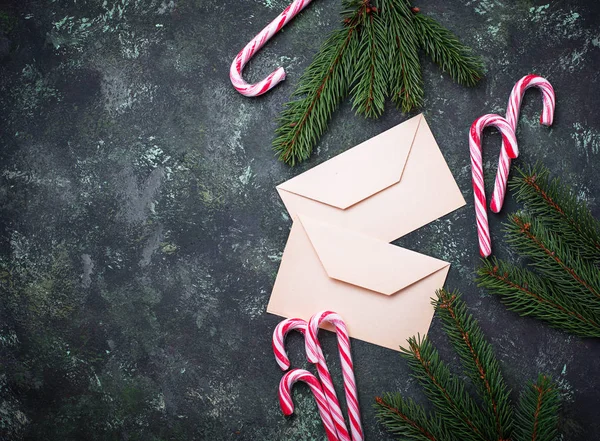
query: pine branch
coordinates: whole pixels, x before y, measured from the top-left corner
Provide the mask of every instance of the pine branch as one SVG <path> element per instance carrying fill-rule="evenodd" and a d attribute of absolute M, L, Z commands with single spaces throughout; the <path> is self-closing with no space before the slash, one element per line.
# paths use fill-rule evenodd
<path fill-rule="evenodd" d="M 482 413 L 459 380 L 451 374 L 447 366 L 440 360 L 438 352 L 431 344 L 427 338 L 421 339 L 413 337 L 408 339 L 409 349 L 401 348 L 404 356 L 407 360 L 415 378 L 419 381 L 429 399 L 435 407 L 439 415 L 447 424 L 448 430 L 452 432 L 460 439 L 464 441 L 487 441 L 484 420 Z"/>
<path fill-rule="evenodd" d="M 474 317 L 468 313 L 466 306 L 457 292 L 450 293 L 442 289 L 437 291 L 438 298 L 433 302 L 444 324 L 444 330 L 449 337 L 455 350 L 459 355 L 466 372 L 471 379 L 484 403 L 486 412 L 486 426 L 489 430 L 486 434 L 489 439 L 495 439 L 504 440 L 509 438 L 511 431 L 512 412 L 510 405 L 509 392 L 500 371 L 499 365 L 491 346 L 486 340 Z"/>
<path fill-rule="evenodd" d="M 409 440 L 422 441 L 448 441 L 451 437 L 445 430 L 441 419 L 433 415 L 427 415 L 423 408 L 414 403 L 410 398 L 405 400 L 398 394 L 386 394 L 376 398 L 377 419 L 388 428 L 391 433 Z"/>
<path fill-rule="evenodd" d="M 387 87 L 385 72 L 387 62 L 386 57 L 387 49 L 386 24 L 383 19 L 381 11 L 375 7 L 368 6 L 358 18 L 361 24 L 360 29 L 360 40 L 352 91 L 353 99 L 353 107 L 357 113 L 370 117 L 379 117 L 384 110 Z"/>
<path fill-rule="evenodd" d="M 600 314 L 595 314 L 593 309 L 577 301 L 574 301 L 569 292 L 563 293 L 555 289 L 554 285 L 530 271 L 505 262 L 494 259 L 486 259 L 478 270 L 477 284 L 488 289 L 493 293 L 500 296 L 507 307 L 523 316 L 532 316 L 545 321 L 554 327 L 584 337 L 600 337 Z"/>
<path fill-rule="evenodd" d="M 421 107 L 424 93 L 420 61 L 418 53 L 419 41 L 415 30 L 413 14 L 404 0 L 388 0 L 383 12 L 389 32 L 387 34 L 388 41 L 387 46 L 389 52 L 388 59 L 388 65 L 386 70 L 389 76 L 389 91 L 395 104 L 405 112 L 408 112 L 415 107 Z"/>
<path fill-rule="evenodd" d="M 316 142 L 325 130 L 328 122 L 333 112 L 343 98 L 347 97 L 354 66 L 353 61 L 358 47 L 357 30 L 357 20 L 350 22 L 341 29 L 337 30 L 327 39 L 311 64 L 303 74 L 293 95 L 297 99 L 287 103 L 279 119 L 279 126 L 276 131 L 277 137 L 273 142 L 273 147 L 281 160 L 292 166 L 301 161 L 308 159 Z"/>
<path fill-rule="evenodd" d="M 483 75 L 483 64 L 480 58 L 472 55 L 471 49 L 461 43 L 454 34 L 442 26 L 435 20 L 420 13 L 416 13 L 414 17 L 416 32 L 420 45 L 436 64 L 440 67 L 442 71 L 447 72 L 457 83 L 467 86 L 474 86 Z"/>
<path fill-rule="evenodd" d="M 537 220 L 525 214 L 515 214 L 511 216 L 506 230 L 509 236 L 509 242 L 522 254 L 532 259 L 531 265 L 537 269 L 541 275 L 545 276 L 555 284 L 558 289 L 591 305 L 596 310 L 600 310 L 600 271 L 591 263 L 582 259 L 578 253 L 572 251 L 567 244 L 555 233 L 548 230 Z"/>
<path fill-rule="evenodd" d="M 529 384 L 522 394 L 516 418 L 515 437 L 515 441 L 553 441 L 557 439 L 558 435 L 558 420 L 557 416 L 560 398 L 556 387 L 548 377 L 540 375 L 536 384 Z"/>
<path fill-rule="evenodd" d="M 561 234 L 565 241 L 569 243 L 573 250 L 577 249 L 582 258 L 593 260 L 596 264 L 600 263 L 600 222 L 594 218 L 586 204 L 575 196 L 572 190 L 561 185 L 559 179 L 549 180 L 549 170 L 540 164 L 525 169 L 517 169 L 518 173 L 510 182 L 510 187 L 518 200 L 524 204 L 532 215 L 543 217 L 548 226 L 554 231 Z"/>

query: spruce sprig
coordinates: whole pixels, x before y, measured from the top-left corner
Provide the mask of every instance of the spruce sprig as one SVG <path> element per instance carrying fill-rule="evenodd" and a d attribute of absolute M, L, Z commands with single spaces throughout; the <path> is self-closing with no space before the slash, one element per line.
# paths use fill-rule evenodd
<path fill-rule="evenodd" d="M 384 13 L 389 31 L 387 44 L 390 51 L 388 57 L 389 93 L 397 107 L 401 108 L 403 112 L 409 112 L 411 109 L 422 105 L 424 95 L 422 74 L 418 51 L 419 47 L 419 40 L 415 28 L 412 24 L 414 20 L 413 13 L 407 3 L 400 1 L 390 1 Z"/>
<path fill-rule="evenodd" d="M 391 95 L 394 102 L 405 113 L 421 105 L 423 100 L 423 84 L 418 53 L 421 47 L 445 71 L 459 84 L 472 86 L 482 77 L 483 65 L 454 35 L 434 20 L 423 15 L 415 8 L 411 8 L 406 0 L 343 0 L 343 25 L 328 38 L 300 79 L 290 102 L 286 104 L 278 122 L 273 147 L 280 159 L 292 166 L 308 158 L 321 135 L 323 134 L 334 111 L 348 94 L 352 95 L 353 108 L 358 113 L 368 117 L 378 117 L 383 113 L 387 96 Z"/>
<path fill-rule="evenodd" d="M 360 21 L 360 10 L 353 17 L 347 19 L 347 26 L 333 32 L 323 45 L 316 57 L 301 77 L 297 88 L 293 94 L 294 100 L 286 104 L 284 110 L 279 119 L 279 126 L 276 132 L 277 136 L 273 144 L 274 150 L 279 154 L 279 159 L 293 166 L 309 157 L 313 146 L 325 130 L 332 113 L 342 100 L 347 96 L 355 67 L 353 63 L 358 47 L 357 29 Z"/>
<path fill-rule="evenodd" d="M 433 19 L 422 14 L 416 14 L 414 22 L 420 46 L 432 59 L 440 68 L 443 72 L 447 72 L 457 83 L 468 86 L 474 86 L 482 76 L 483 66 L 481 59 L 473 55 L 471 49 L 462 44 L 456 36 Z"/>
<path fill-rule="evenodd" d="M 582 337 L 600 337 L 600 255 L 596 246 L 600 238 L 600 225 L 588 208 L 572 191 L 557 180 L 550 180 L 548 170 L 540 164 L 520 171 L 510 184 L 518 200 L 524 203 L 524 210 L 511 215 L 505 229 L 508 242 L 514 250 L 527 259 L 527 268 L 522 268 L 512 263 L 494 259 L 485 262 L 478 270 L 478 284 L 501 297 L 508 308 L 522 315 L 532 316 L 544 320 L 552 326 Z"/>
<path fill-rule="evenodd" d="M 387 63 L 386 54 L 387 50 L 386 25 L 381 15 L 376 8 L 362 11 L 359 17 L 361 26 L 361 36 L 358 49 L 358 54 L 353 81 L 354 85 L 351 91 L 353 98 L 353 110 L 368 117 L 376 118 L 383 114 L 387 89 L 387 84 L 384 76 L 380 74 L 386 67 Z"/>
<path fill-rule="evenodd" d="M 515 433 L 515 441 L 533 441 L 552 440 L 557 438 L 558 434 L 557 428 L 558 424 L 558 413 L 560 398 L 559 393 L 556 387 L 548 377 L 540 375 L 536 383 L 530 383 L 521 396 L 517 413 Z"/>
<path fill-rule="evenodd" d="M 425 392 L 435 409 L 435 413 L 429 415 L 423 407 L 397 393 L 389 393 L 377 398 L 375 403 L 378 419 L 391 433 L 402 439 L 425 441 L 470 441 L 474 440 L 497 441 L 556 441 L 557 432 L 558 394 L 555 386 L 547 376 L 540 376 L 537 382 L 529 384 L 523 393 L 519 408 L 514 413 L 510 397 L 491 346 L 486 340 L 477 322 L 469 313 L 458 293 L 439 289 L 434 305 L 444 324 L 444 329 L 460 358 L 466 373 L 474 384 L 483 404 L 483 410 L 467 391 L 464 384 L 458 377 L 453 375 L 440 358 L 438 352 L 427 338 L 410 338 L 408 348 L 402 350 L 402 355 L 408 362 L 414 376 L 423 387 Z"/>
<path fill-rule="evenodd" d="M 590 308 L 585 301 L 578 301 L 569 296 L 562 295 L 553 283 L 547 279 L 541 277 L 534 272 L 510 263 L 491 258 L 483 261 L 483 265 L 479 268 L 477 281 L 480 286 L 484 287 L 500 296 L 503 302 L 509 309 L 518 313 L 523 316 L 530 316 L 542 318 L 552 326 L 580 336 L 587 336 L 600 337 L 600 317 L 594 313 L 594 308 Z"/>
<path fill-rule="evenodd" d="M 444 324 L 444 329 L 450 340 L 455 350 L 459 355 L 465 371 L 475 386 L 483 400 L 486 420 L 486 427 L 495 429 L 487 436 L 495 439 L 505 439 L 511 428 L 512 411 L 509 405 L 509 391 L 505 384 L 491 346 L 486 340 L 474 317 L 468 313 L 465 303 L 455 300 L 459 297 L 458 293 L 449 293 L 442 289 L 438 295 L 437 307 L 438 313 Z"/>
<path fill-rule="evenodd" d="M 518 201 L 524 204 L 529 212 L 534 216 L 543 217 L 550 228 L 555 231 L 560 231 L 564 239 L 571 244 L 571 248 L 584 258 L 600 264 L 600 222 L 593 217 L 588 207 L 576 197 L 571 190 L 562 185 L 558 179 L 550 179 L 549 170 L 540 164 L 524 169 L 517 169 L 517 175 L 510 183 L 510 187 Z"/>

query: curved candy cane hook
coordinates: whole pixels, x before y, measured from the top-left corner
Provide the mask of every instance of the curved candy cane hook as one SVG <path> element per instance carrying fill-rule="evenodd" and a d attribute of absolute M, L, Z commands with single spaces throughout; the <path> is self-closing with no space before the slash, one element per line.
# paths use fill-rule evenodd
<path fill-rule="evenodd" d="M 350 350 L 350 342 L 348 332 L 345 323 L 339 314 L 331 311 L 324 311 L 313 315 L 309 321 L 308 326 L 308 332 L 306 338 L 306 349 L 308 361 L 319 366 L 325 363 L 325 359 L 318 338 L 318 333 L 319 327 L 323 322 L 328 322 L 334 325 L 336 331 L 338 342 L 338 348 L 340 355 L 346 400 L 350 422 L 353 441 L 362 441 L 363 437 L 357 391 L 353 368 L 353 363 Z M 332 381 L 330 377 L 328 379 L 321 377 L 321 380 L 326 391 L 330 386 L 333 390 L 333 384 L 328 385 L 327 383 Z"/>
<path fill-rule="evenodd" d="M 335 425 L 335 430 L 340 441 L 351 441 L 338 400 L 330 373 L 323 356 L 317 363 L 317 371 L 323 387 L 325 396 L 329 411 Z M 293 318 L 284 320 L 278 324 L 273 333 L 273 348 L 276 360 L 282 370 L 287 370 L 290 366 L 290 362 L 284 347 L 286 335 L 293 330 L 301 332 L 307 339 L 307 331 L 308 325 L 306 321 L 298 318 Z"/>
<path fill-rule="evenodd" d="M 472 180 L 474 193 L 477 227 L 479 242 L 480 253 L 482 257 L 488 257 L 491 253 L 491 241 L 488 221 L 486 209 L 486 201 L 483 170 L 481 136 L 484 128 L 490 126 L 494 126 L 501 132 L 508 157 L 515 159 L 518 155 L 518 147 L 515 134 L 509 122 L 500 116 L 495 114 L 489 114 L 478 118 L 473 123 L 471 127 L 469 140 L 472 170 Z"/>
<path fill-rule="evenodd" d="M 232 62 L 230 69 L 230 79 L 233 85 L 238 92 L 245 96 L 252 97 L 262 95 L 284 80 L 286 75 L 285 70 L 281 67 L 278 68 L 263 80 L 255 84 L 248 84 L 242 77 L 242 71 L 244 67 L 253 55 L 262 48 L 269 39 L 282 28 L 296 15 L 309 4 L 313 0 L 295 0 L 276 18 L 248 43 L 239 53 Z"/>
<path fill-rule="evenodd" d="M 288 333 L 294 330 L 299 331 L 302 335 L 306 335 L 307 327 L 307 323 L 305 320 L 297 318 L 291 318 L 281 321 L 276 327 L 273 333 L 273 340 L 272 345 L 276 361 L 282 370 L 285 371 L 290 368 L 290 362 L 285 349 L 285 339 Z"/>
<path fill-rule="evenodd" d="M 540 124 L 547 126 L 552 125 L 553 121 L 555 106 L 555 96 L 553 87 L 546 79 L 540 76 L 531 74 L 525 76 L 516 83 L 511 92 L 507 108 L 506 119 L 515 133 L 518 122 L 522 100 L 526 90 L 532 87 L 536 87 L 540 89 L 542 93 L 543 103 L 543 109 L 540 118 Z M 493 212 L 497 213 L 501 210 L 505 196 L 509 171 L 511 163 L 511 159 L 507 153 L 506 143 L 503 141 L 502 147 L 500 153 L 499 163 L 490 207 Z"/>
<path fill-rule="evenodd" d="M 319 413 L 329 441 L 340 441 L 336 434 L 334 423 L 330 414 L 326 399 L 319 380 L 312 374 L 306 370 L 298 369 L 293 369 L 284 375 L 280 382 L 279 389 L 279 398 L 282 411 L 286 417 L 294 413 L 294 406 L 292 398 L 292 388 L 294 384 L 299 381 L 306 383 L 312 391 L 317 403 Z"/>

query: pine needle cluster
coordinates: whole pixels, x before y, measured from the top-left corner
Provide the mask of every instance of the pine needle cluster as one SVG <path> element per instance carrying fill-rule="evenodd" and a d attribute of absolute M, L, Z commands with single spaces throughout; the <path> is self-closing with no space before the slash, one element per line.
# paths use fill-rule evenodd
<path fill-rule="evenodd" d="M 383 114 L 386 98 L 390 96 L 395 104 L 405 112 L 421 105 L 423 101 L 423 84 L 419 54 L 421 49 L 458 83 L 472 87 L 483 75 L 483 66 L 480 59 L 472 55 L 471 50 L 460 43 L 457 37 L 433 19 L 421 14 L 417 8 L 412 8 L 407 0 L 344 0 L 343 26 L 330 35 L 300 79 L 291 101 L 287 103 L 280 117 L 273 146 L 280 159 L 292 166 L 308 158 L 313 148 L 324 131 L 334 111 L 347 96 L 351 94 L 353 107 L 357 113 L 369 117 L 376 118 Z"/>
<path fill-rule="evenodd" d="M 542 319 L 552 326 L 579 336 L 590 337 L 600 337 L 600 222 L 594 218 L 585 203 L 577 198 L 573 191 L 561 184 L 558 179 L 550 179 L 548 169 L 540 165 L 524 170 L 519 170 L 517 175 L 511 182 L 511 187 L 518 201 L 524 204 L 524 210 L 511 215 L 506 226 L 507 240 L 516 251 L 527 260 L 527 267 L 521 267 L 513 263 L 494 259 L 485 261 L 478 271 L 478 283 L 501 297 L 508 308 L 522 314 Z"/>
<path fill-rule="evenodd" d="M 518 406 L 514 408 L 492 347 L 487 341 L 477 322 L 470 313 L 458 293 L 439 290 L 434 304 L 444 326 L 444 330 L 458 354 L 465 373 L 469 378 L 478 396 L 478 401 L 467 391 L 465 383 L 458 376 L 454 375 L 440 357 L 438 352 L 428 339 L 415 337 L 408 340 L 408 348 L 402 348 L 402 355 L 407 361 L 415 378 L 424 389 L 425 394 L 435 409 L 435 413 L 430 413 L 409 398 L 405 398 L 397 393 L 388 393 L 376 399 L 376 408 L 379 421 L 393 434 L 404 440 L 431 441 L 552 441 L 557 439 L 559 396 L 557 388 L 547 376 L 540 375 L 536 381 L 527 385 L 522 393 Z"/>

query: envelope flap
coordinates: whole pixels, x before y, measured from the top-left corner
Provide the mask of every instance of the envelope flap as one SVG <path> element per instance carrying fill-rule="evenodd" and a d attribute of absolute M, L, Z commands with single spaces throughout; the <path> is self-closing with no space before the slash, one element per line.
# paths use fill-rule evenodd
<path fill-rule="evenodd" d="M 334 279 L 387 295 L 391 295 L 443 268 L 447 267 L 449 263 L 375 239 L 365 235 L 330 225 L 301 215 L 299 219 L 328 276 Z"/>
<path fill-rule="evenodd" d="M 342 209 L 345 209 L 400 181 L 407 160 L 422 118 L 420 114 L 372 138 L 309 170 L 279 185 L 277 188 Z"/>

